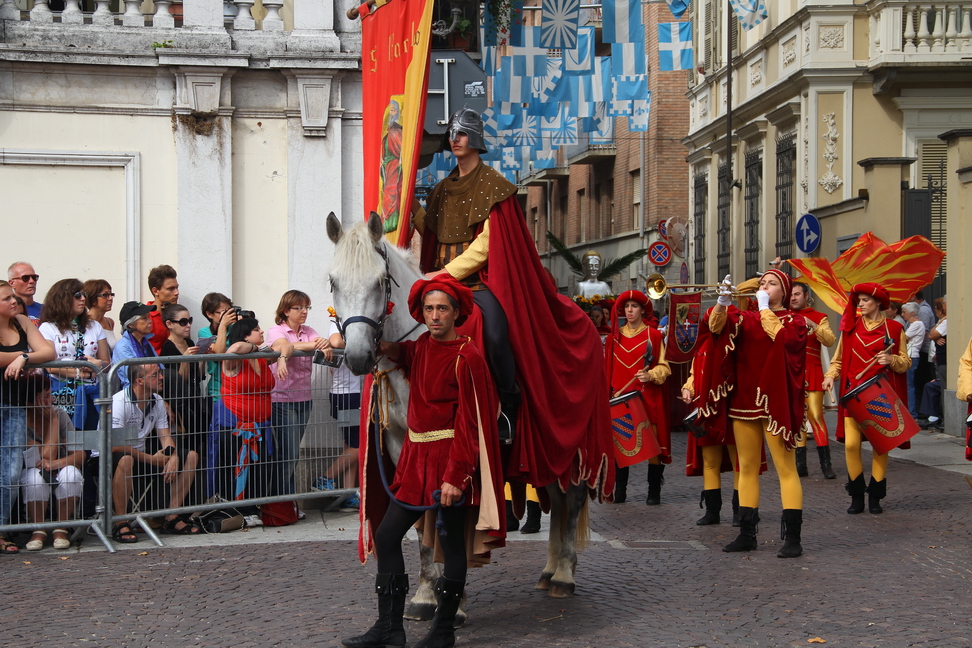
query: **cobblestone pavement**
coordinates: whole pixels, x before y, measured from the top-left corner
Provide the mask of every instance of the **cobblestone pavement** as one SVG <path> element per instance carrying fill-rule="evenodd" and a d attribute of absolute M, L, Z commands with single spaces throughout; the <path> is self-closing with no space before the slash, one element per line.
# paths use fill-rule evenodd
<path fill-rule="evenodd" d="M 696 527 L 701 479 L 683 476 L 684 435 L 676 434 L 675 463 L 667 468 L 662 506 L 645 507 L 645 466 L 632 468 L 628 504 L 592 506 L 592 526 L 598 539 L 579 557 L 576 597 L 557 601 L 532 588 L 546 557 L 542 541 L 517 541 L 495 555 L 495 564 L 469 573 L 468 624 L 458 632 L 458 646 L 561 647 L 661 646 L 665 647 L 780 646 L 972 646 L 972 580 L 970 540 L 972 492 L 963 475 L 892 457 L 884 515 L 847 515 L 841 446 L 835 444 L 834 465 L 841 477 L 827 482 L 820 475 L 814 449 L 809 452 L 811 476 L 805 479 L 804 557 L 779 560 L 779 493 L 772 470 L 762 477 L 760 549 L 748 554 L 724 554 L 719 548 L 736 535 L 730 524 Z M 4 590 L 0 635 L 7 646 L 338 646 L 340 638 L 359 633 L 372 622 L 374 562 L 360 566 L 353 540 L 159 548 L 146 541 L 113 555 L 98 551 L 0 556 Z M 411 644 L 424 634 L 426 624 L 407 624 Z M 414 542 L 405 551 L 413 574 L 417 569 Z M 728 510 L 729 475 L 723 476 Z M 279 533 L 263 528 L 267 538 Z"/>

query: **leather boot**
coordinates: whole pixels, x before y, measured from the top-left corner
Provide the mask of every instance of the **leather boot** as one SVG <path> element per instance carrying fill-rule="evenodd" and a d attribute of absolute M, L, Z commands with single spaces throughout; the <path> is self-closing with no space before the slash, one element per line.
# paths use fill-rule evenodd
<path fill-rule="evenodd" d="M 808 476 L 807 459 L 807 451 L 806 447 L 797 447 L 795 450 L 797 472 L 799 477 L 804 477 Z"/>
<path fill-rule="evenodd" d="M 733 491 L 732 502 L 733 517 L 732 524 L 733 527 L 740 527 L 739 506 L 739 499 L 738 490 L 734 489 Z"/>
<path fill-rule="evenodd" d="M 836 479 L 836 472 L 833 470 L 829 445 L 827 446 L 817 446 L 817 450 L 820 461 L 821 470 L 825 479 Z"/>
<path fill-rule="evenodd" d="M 700 504 L 700 508 L 705 507 L 706 512 L 703 517 L 697 520 L 697 525 L 711 525 L 720 523 L 720 513 L 722 505 L 721 489 L 713 489 L 711 490 L 703 490 L 701 495 Z"/>
<path fill-rule="evenodd" d="M 757 536 L 759 519 L 758 508 L 744 507 L 739 507 L 740 527 L 740 533 L 736 539 L 723 547 L 723 552 L 738 552 L 755 550 L 758 546 Z"/>
<path fill-rule="evenodd" d="M 527 519 L 520 530 L 520 534 L 531 534 L 539 532 L 541 525 L 541 508 L 539 502 L 535 502 L 528 500 L 526 503 L 527 515 Z"/>
<path fill-rule="evenodd" d="M 852 499 L 851 505 L 847 510 L 847 514 L 859 514 L 863 512 L 864 508 L 864 494 L 866 490 L 866 484 L 862 473 L 856 478 L 848 482 L 845 486 L 847 493 L 851 495 Z"/>
<path fill-rule="evenodd" d="M 520 521 L 515 516 L 513 509 L 512 501 L 506 499 L 506 514 L 507 532 L 512 532 L 517 531 L 520 527 Z"/>
<path fill-rule="evenodd" d="M 403 623 L 403 617 L 409 585 L 407 574 L 386 574 L 378 573 L 375 588 L 378 595 L 378 620 L 365 634 L 343 640 L 342 645 L 351 648 L 393 648 L 405 646 L 406 638 Z"/>
<path fill-rule="evenodd" d="M 454 623 L 464 589 L 465 581 L 457 581 L 440 577 L 434 587 L 438 600 L 438 605 L 428 634 L 413 647 L 416 648 L 450 648 L 455 645 L 455 632 Z"/>
<path fill-rule="evenodd" d="M 626 502 L 627 485 L 629 473 L 629 467 L 618 467 L 616 470 L 616 478 L 613 503 L 618 504 Z"/>
<path fill-rule="evenodd" d="M 660 495 L 661 487 L 664 483 L 663 473 L 665 468 L 664 464 L 648 464 L 648 474 L 647 478 L 648 484 L 648 492 L 646 500 L 646 505 L 660 505 Z"/>
<path fill-rule="evenodd" d="M 512 444 L 516 433 L 516 425 L 519 407 L 521 402 L 521 392 L 517 386 L 516 391 L 500 391 L 499 396 L 501 409 L 498 421 L 498 434 L 501 444 Z"/>
<path fill-rule="evenodd" d="M 883 512 L 883 509 L 880 505 L 880 500 L 886 496 L 886 492 L 887 480 L 876 481 L 872 476 L 869 484 L 867 488 L 868 498 L 868 509 L 871 514 L 879 514 Z"/>
<path fill-rule="evenodd" d="M 798 509 L 783 509 L 781 528 L 781 538 L 784 542 L 783 547 L 777 552 L 777 557 L 782 558 L 791 558 L 800 556 L 802 553 L 801 538 L 802 520 L 802 510 Z"/>

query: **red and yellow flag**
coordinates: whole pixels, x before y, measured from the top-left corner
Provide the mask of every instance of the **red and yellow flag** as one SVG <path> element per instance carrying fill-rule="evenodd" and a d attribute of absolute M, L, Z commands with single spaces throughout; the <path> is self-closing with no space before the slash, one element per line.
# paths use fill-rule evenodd
<path fill-rule="evenodd" d="M 387 0 L 362 19 L 364 214 L 366 220 L 373 211 L 382 218 L 386 235 L 390 243 L 407 248 L 410 238 L 410 211 L 423 130 L 433 0 Z"/>
<path fill-rule="evenodd" d="M 803 274 L 800 280 L 806 282 L 827 305 L 839 313 L 843 312 L 847 304 L 848 293 L 856 283 L 876 282 L 888 290 L 892 301 L 903 303 L 912 298 L 917 291 L 931 284 L 946 253 L 923 236 L 913 236 L 889 245 L 867 231 L 851 247 L 832 262 L 822 258 L 791 259 L 787 262 Z"/>

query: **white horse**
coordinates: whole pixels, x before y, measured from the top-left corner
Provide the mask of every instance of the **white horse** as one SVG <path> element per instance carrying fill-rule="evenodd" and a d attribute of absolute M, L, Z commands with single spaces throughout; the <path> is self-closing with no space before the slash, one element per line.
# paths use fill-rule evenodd
<path fill-rule="evenodd" d="M 327 217 L 327 234 L 336 247 L 329 275 L 334 307 L 342 323 L 346 345 L 344 353 L 346 366 L 357 376 L 376 371 L 383 372 L 388 392 L 381 399 L 385 412 L 385 445 L 393 461 L 397 463 L 406 431 L 408 383 L 387 359 L 377 357 L 378 340 L 395 342 L 414 339 L 427 329 L 410 318 L 407 304 L 409 291 L 414 282 L 422 278 L 414 259 L 404 251 L 389 244 L 384 238 L 381 219 L 374 212 L 366 223 L 357 224 L 345 232 L 333 212 Z M 565 494 L 555 483 L 547 486 L 551 501 L 551 528 L 548 545 L 548 559 L 535 588 L 548 591 L 550 597 L 564 598 L 573 595 L 577 552 L 587 541 L 587 486 L 570 486 Z M 406 615 L 409 619 L 424 620 L 432 618 L 437 604 L 432 587 L 442 568 L 432 561 L 432 553 L 421 544 L 421 565 L 420 582 Z M 388 301 L 396 305 L 388 314 Z M 466 616 L 461 613 L 457 617 L 457 624 Z"/>

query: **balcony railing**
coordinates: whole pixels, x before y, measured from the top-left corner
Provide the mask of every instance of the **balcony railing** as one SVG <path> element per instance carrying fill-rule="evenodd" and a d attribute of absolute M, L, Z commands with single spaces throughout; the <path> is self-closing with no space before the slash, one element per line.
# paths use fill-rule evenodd
<path fill-rule="evenodd" d="M 0 19 L 31 23 L 37 25 L 50 25 L 54 24 L 83 26 L 137 28 L 151 27 L 172 29 L 183 26 L 182 13 L 183 3 L 175 3 L 180 10 L 175 16 L 172 9 L 173 0 L 155 0 L 150 5 L 150 12 L 142 12 L 143 0 L 120 0 L 118 4 L 125 10 L 116 12 L 110 11 L 111 0 L 93 0 L 94 12 L 83 12 L 80 0 L 64 0 L 62 11 L 51 11 L 48 0 L 34 0 L 32 8 L 28 11 L 21 11 L 12 0 L 0 0 Z M 260 22 L 255 21 L 252 10 L 257 0 L 223 0 L 223 22 L 226 27 L 237 30 L 284 31 L 284 20 L 280 13 L 284 4 L 283 0 L 263 0 L 261 4 L 266 13 Z"/>
<path fill-rule="evenodd" d="M 951 3 L 906 3 L 893 1 L 876 3 L 869 10 L 871 42 L 870 49 L 872 63 L 888 62 L 895 63 L 953 63 L 968 56 L 972 49 L 972 1 L 967 0 Z"/>

